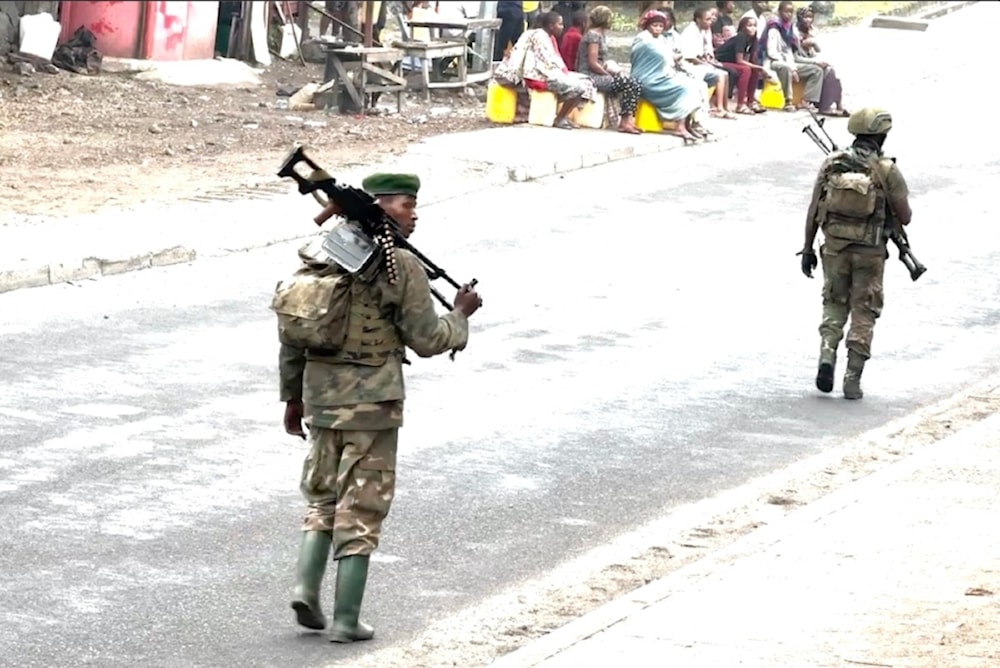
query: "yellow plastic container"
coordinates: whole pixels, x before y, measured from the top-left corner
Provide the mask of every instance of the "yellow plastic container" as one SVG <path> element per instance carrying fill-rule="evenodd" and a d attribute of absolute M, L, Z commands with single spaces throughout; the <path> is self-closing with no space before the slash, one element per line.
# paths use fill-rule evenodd
<path fill-rule="evenodd" d="M 644 132 L 661 132 L 663 128 L 663 123 L 657 111 L 647 100 L 640 99 L 637 108 L 635 118 L 635 124 L 637 128 Z"/>
<path fill-rule="evenodd" d="M 784 108 L 785 104 L 785 100 L 782 88 L 779 82 L 773 82 L 769 80 L 765 80 L 759 97 L 759 102 L 764 108 L 776 110 L 780 110 Z"/>
<path fill-rule="evenodd" d="M 585 128 L 600 129 L 605 126 L 606 96 L 598 91 L 596 100 L 592 102 L 588 101 L 581 107 L 574 109 L 569 115 L 569 120 Z"/>
<path fill-rule="evenodd" d="M 553 126 L 557 113 L 558 103 L 556 96 L 552 92 L 546 91 L 540 91 L 529 89 L 529 110 L 528 123 L 533 125 L 548 126 Z"/>
<path fill-rule="evenodd" d="M 485 115 L 488 120 L 494 123 L 509 124 L 514 122 L 517 109 L 517 89 L 500 84 L 493 79 L 488 86 L 485 110 Z"/>

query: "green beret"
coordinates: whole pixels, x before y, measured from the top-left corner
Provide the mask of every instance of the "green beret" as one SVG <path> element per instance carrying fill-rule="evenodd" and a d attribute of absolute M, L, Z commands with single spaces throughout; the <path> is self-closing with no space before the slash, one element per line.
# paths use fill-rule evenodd
<path fill-rule="evenodd" d="M 365 178 L 362 183 L 362 188 L 372 196 L 389 195 L 409 195 L 416 198 L 420 187 L 420 178 L 414 174 L 390 173 L 375 173 Z"/>

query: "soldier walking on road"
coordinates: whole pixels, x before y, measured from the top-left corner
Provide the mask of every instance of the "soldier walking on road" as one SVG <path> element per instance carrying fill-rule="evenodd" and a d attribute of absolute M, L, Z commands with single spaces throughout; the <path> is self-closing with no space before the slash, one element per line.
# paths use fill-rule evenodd
<path fill-rule="evenodd" d="M 299 625 L 312 629 L 324 629 L 327 623 L 320 606 L 320 589 L 332 547 L 337 566 L 334 611 L 329 637 L 334 643 L 372 639 L 373 627 L 358 621 L 372 552 L 378 547 L 382 525 L 394 496 L 398 429 L 402 426 L 404 396 L 403 361 L 407 347 L 423 358 L 466 347 L 468 336 L 468 319 L 482 304 L 482 299 L 467 285 L 455 297 L 454 310 L 440 318 L 435 311 L 424 266 L 411 252 L 396 248 L 394 282 L 384 260 L 353 276 L 329 263 L 303 281 L 302 302 L 328 305 L 330 295 L 342 295 L 344 316 L 339 323 L 328 324 L 331 332 L 299 332 L 297 340 L 336 341 L 332 344 L 291 345 L 293 335 L 279 323 L 281 400 L 285 402 L 284 426 L 287 433 L 305 438 L 302 426 L 304 416 L 309 429 L 310 450 L 304 462 L 300 488 L 307 502 L 293 603 Z M 364 180 L 363 187 L 397 223 L 406 238 L 414 230 L 418 177 L 405 174 L 375 174 Z M 308 246 L 299 251 L 307 274 L 318 261 L 305 256 Z M 326 219 L 340 211 L 332 202 L 317 219 Z"/>
<path fill-rule="evenodd" d="M 824 393 L 832 392 L 837 352 L 849 315 L 851 321 L 846 343 L 848 354 L 847 368 L 843 380 L 843 393 L 846 399 L 860 399 L 863 395 L 860 382 L 865 363 L 870 358 L 873 329 L 883 307 L 883 277 L 885 261 L 889 256 L 886 246 L 888 232 L 896 225 L 909 225 L 912 216 L 906 183 L 894 160 L 883 156 L 882 146 L 892 125 L 891 115 L 886 110 L 865 108 L 850 115 L 847 130 L 857 138 L 850 147 L 831 153 L 820 167 L 808 209 L 803 250 L 799 252 L 802 272 L 810 278 L 818 263 L 813 245 L 818 229 L 823 231 L 824 241 L 820 248 L 823 276 L 823 314 L 819 331 L 822 338 L 816 385 Z"/>

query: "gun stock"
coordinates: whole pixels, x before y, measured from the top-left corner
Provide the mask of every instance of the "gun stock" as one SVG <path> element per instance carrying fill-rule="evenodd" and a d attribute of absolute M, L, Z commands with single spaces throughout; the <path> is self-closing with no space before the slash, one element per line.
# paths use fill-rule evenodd
<path fill-rule="evenodd" d="M 901 230 L 894 227 L 890 233 L 889 238 L 897 248 L 899 252 L 898 258 L 908 270 L 912 281 L 917 281 L 921 275 L 928 270 L 916 257 L 913 253 L 909 245 L 906 235 Z"/>

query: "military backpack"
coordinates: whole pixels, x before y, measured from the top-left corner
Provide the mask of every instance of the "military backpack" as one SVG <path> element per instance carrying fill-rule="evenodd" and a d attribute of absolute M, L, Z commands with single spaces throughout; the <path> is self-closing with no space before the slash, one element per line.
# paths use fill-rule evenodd
<path fill-rule="evenodd" d="M 886 193 L 878 159 L 874 157 L 867 158 L 849 149 L 835 155 L 828 166 L 823 187 L 823 194 L 820 205 L 821 227 L 825 236 L 845 242 L 868 246 L 880 246 L 884 241 L 884 231 L 886 211 Z"/>

